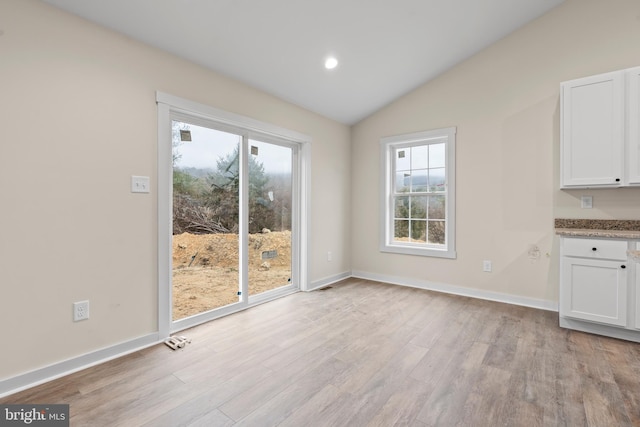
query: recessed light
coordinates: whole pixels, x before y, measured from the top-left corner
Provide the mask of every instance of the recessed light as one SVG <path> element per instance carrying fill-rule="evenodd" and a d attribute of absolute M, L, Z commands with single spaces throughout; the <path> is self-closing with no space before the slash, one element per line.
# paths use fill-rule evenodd
<path fill-rule="evenodd" d="M 325 61 L 325 68 L 330 70 L 336 68 L 338 64 L 338 60 L 334 57 L 328 57 Z"/>

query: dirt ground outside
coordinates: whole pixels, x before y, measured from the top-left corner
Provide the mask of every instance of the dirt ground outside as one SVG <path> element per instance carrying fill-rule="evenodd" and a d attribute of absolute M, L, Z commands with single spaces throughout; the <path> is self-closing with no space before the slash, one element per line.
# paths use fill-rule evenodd
<path fill-rule="evenodd" d="M 239 278 L 238 273 L 238 234 L 208 234 L 198 235 L 184 233 L 173 237 L 173 320 L 180 319 L 209 310 L 227 305 L 238 301 Z M 291 231 L 283 231 L 249 235 L 249 294 L 254 295 L 289 284 L 291 273 Z"/>

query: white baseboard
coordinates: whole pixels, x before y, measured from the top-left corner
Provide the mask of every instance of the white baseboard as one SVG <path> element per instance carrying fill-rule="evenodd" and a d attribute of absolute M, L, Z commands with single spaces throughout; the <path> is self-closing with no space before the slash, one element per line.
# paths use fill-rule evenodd
<path fill-rule="evenodd" d="M 345 272 L 335 275 L 331 276 L 311 282 L 307 291 L 313 291 L 332 284 L 345 279 L 352 277 L 352 273 L 350 272 Z"/>
<path fill-rule="evenodd" d="M 480 290 L 447 284 L 428 281 L 404 277 L 383 275 L 361 271 L 352 271 L 352 277 L 382 282 L 392 284 L 429 290 L 493 301 L 528 307 L 550 311 L 558 311 L 558 302 L 532 298 L 516 296 L 497 292 Z"/>
<path fill-rule="evenodd" d="M 6 379 L 0 381 L 0 398 L 53 380 L 84 369 L 125 355 L 162 342 L 157 333 L 151 334 L 82 355 L 38 369 Z"/>

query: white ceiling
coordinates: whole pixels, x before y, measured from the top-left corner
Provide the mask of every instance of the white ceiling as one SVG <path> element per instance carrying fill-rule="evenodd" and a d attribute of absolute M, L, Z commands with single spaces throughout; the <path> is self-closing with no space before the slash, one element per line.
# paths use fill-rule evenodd
<path fill-rule="evenodd" d="M 433 78 L 564 1 L 560 0 L 201 0 L 43 0 L 49 3 L 136 39 L 194 62 L 342 123 L 353 124 Z M 333 71 L 324 70 L 323 61 L 331 53 L 341 61 Z"/>

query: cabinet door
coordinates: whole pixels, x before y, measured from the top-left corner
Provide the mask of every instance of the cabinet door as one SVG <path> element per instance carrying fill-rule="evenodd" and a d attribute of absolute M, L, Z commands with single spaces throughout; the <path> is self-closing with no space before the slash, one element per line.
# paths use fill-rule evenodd
<path fill-rule="evenodd" d="M 561 83 L 561 187 L 609 186 L 614 187 L 623 185 L 624 107 L 624 71 L 619 71 Z"/>
<path fill-rule="evenodd" d="M 626 265 L 622 262 L 563 257 L 560 312 L 562 316 L 619 326 L 626 326 L 627 312 L 627 274 Z"/>
<path fill-rule="evenodd" d="M 640 185 L 640 67 L 627 70 L 626 74 L 627 86 L 627 146 L 628 152 L 627 156 L 628 162 L 627 166 L 628 174 L 628 183 L 634 185 Z"/>

